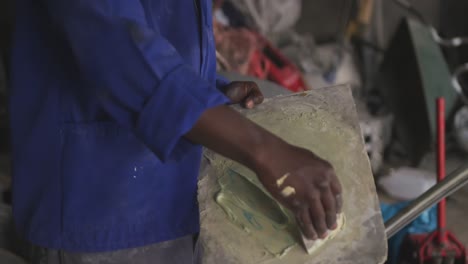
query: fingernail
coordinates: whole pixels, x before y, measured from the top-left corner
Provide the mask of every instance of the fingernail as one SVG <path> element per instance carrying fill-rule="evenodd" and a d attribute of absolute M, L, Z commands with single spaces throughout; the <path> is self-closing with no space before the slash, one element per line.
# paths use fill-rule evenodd
<path fill-rule="evenodd" d="M 248 109 L 249 108 L 252 108 L 254 103 L 252 102 L 254 101 L 248 101 L 246 105 Z"/>
<path fill-rule="evenodd" d="M 323 239 L 327 237 L 328 233 L 328 231 L 326 232 L 319 237 L 322 239 Z"/>
<path fill-rule="evenodd" d="M 335 230 L 337 227 L 338 226 L 336 222 L 331 228 L 331 230 Z"/>

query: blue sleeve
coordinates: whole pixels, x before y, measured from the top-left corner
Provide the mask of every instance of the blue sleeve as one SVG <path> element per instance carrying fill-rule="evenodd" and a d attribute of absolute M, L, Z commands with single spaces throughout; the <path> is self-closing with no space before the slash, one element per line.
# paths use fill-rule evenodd
<path fill-rule="evenodd" d="M 140 1 L 114 0 L 45 0 L 46 6 L 52 21 L 68 43 L 77 62 L 78 70 L 85 80 L 87 87 L 98 97 L 104 108 L 119 124 L 130 129 L 162 160 L 177 158 L 178 154 L 183 153 L 185 148 L 191 146 L 190 142 L 183 137 L 193 126 L 203 112 L 208 108 L 227 103 L 228 99 L 213 85 L 203 79 L 186 64 L 172 45 L 155 29 L 149 27 Z"/>
<path fill-rule="evenodd" d="M 222 88 L 230 83 L 230 81 L 224 77 L 218 74 L 216 76 L 216 86 L 218 90 L 222 90 L 220 89 Z"/>

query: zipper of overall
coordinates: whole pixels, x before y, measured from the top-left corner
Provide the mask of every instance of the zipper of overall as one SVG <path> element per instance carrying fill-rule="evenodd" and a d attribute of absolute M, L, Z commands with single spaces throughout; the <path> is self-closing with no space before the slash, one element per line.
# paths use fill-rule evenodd
<path fill-rule="evenodd" d="M 200 7 L 199 0 L 193 0 L 196 11 L 197 21 L 198 19 L 199 32 L 199 36 L 200 54 L 200 74 L 203 74 L 202 69 L 203 71 L 203 39 L 202 34 L 203 31 L 201 13 Z"/>

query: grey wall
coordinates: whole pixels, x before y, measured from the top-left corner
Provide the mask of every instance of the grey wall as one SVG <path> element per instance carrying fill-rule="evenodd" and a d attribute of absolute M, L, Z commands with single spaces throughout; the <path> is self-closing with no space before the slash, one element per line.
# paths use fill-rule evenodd
<path fill-rule="evenodd" d="M 303 0 L 302 12 L 300 20 L 298 21 L 296 29 L 301 33 L 311 33 L 319 41 L 327 41 L 336 38 L 338 33 L 343 32 L 344 19 L 345 14 L 349 14 L 349 8 L 352 0 Z"/>
<path fill-rule="evenodd" d="M 318 41 L 324 41 L 336 38 L 337 34 L 343 31 L 343 20 L 344 16 L 348 15 L 350 11 L 351 3 L 356 0 L 303 0 L 302 16 L 297 25 L 296 29 L 300 32 L 309 32 L 313 34 Z M 401 18 L 407 13 L 391 0 L 374 0 L 377 6 L 377 2 L 380 1 L 382 8 L 382 26 L 383 30 L 382 35 L 382 43 L 385 47 L 393 34 Z M 439 24 L 438 18 L 439 14 L 439 0 L 410 0 L 417 9 L 423 14 L 426 19 L 435 25 Z M 375 10 L 374 15 L 377 14 L 377 10 Z"/>
<path fill-rule="evenodd" d="M 383 29 L 384 27 L 383 36 L 383 46 L 386 47 L 389 41 L 393 35 L 399 23 L 404 16 L 408 14 L 406 11 L 396 4 L 391 0 L 379 0 L 382 1 L 383 11 Z M 439 24 L 439 4 L 440 0 L 410 0 L 414 7 L 423 15 L 426 20 L 437 28 Z"/>

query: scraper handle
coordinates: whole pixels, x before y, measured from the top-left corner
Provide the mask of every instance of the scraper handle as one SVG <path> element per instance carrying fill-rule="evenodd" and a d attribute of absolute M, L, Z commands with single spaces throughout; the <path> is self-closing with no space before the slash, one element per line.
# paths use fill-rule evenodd
<path fill-rule="evenodd" d="M 446 172 L 446 166 L 445 131 L 445 101 L 443 97 L 439 97 L 436 101 L 437 109 L 437 182 L 440 182 L 444 180 Z M 438 239 L 440 244 L 443 244 L 447 242 L 446 225 L 446 199 L 444 198 L 439 201 L 438 207 Z"/>

